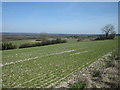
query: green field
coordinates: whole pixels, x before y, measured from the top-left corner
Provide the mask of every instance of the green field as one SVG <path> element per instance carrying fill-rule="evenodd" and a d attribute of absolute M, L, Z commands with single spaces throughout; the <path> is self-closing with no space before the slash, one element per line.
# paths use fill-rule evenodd
<path fill-rule="evenodd" d="M 90 41 L 76 42 L 76 40 L 74 39 L 69 39 L 67 43 L 52 45 L 37 47 L 20 49 L 8 50 L 3 51 L 2 54 L 2 61 L 3 67 L 2 65 L 3 74 L 3 88 L 22 88 L 27 87 L 31 88 L 44 87 L 54 87 L 61 83 L 62 81 L 67 80 L 68 76 L 69 77 L 76 72 L 87 66 L 98 59 L 99 58 L 109 52 L 118 47 L 117 44 L 117 38 L 116 40 L 112 40 L 94 41 Z"/>

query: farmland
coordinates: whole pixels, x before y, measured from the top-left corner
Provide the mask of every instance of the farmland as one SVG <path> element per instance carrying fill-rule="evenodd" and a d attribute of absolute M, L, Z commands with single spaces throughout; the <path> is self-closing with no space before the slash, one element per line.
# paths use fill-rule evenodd
<path fill-rule="evenodd" d="M 2 52 L 2 66 L 3 88 L 39 88 L 50 87 L 54 87 L 58 85 L 63 81 L 68 79 L 71 75 L 92 63 L 102 56 L 109 52 L 118 47 L 117 44 L 117 39 L 113 40 L 92 41 L 88 41 L 78 42 L 77 43 L 75 39 L 68 39 L 68 43 L 52 45 L 37 47 L 28 48 L 22 49 L 6 50 Z"/>

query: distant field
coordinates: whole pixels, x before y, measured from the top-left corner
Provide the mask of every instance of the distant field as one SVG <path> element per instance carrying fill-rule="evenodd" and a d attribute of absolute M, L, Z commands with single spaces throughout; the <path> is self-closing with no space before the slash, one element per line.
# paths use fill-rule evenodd
<path fill-rule="evenodd" d="M 3 75 L 3 88 L 22 88 L 27 87 L 25 88 L 31 87 L 29 88 L 46 87 L 54 87 L 61 83 L 63 81 L 68 79 L 71 75 L 85 67 L 107 53 L 118 47 L 117 44 L 117 39 L 115 40 L 94 41 L 88 41 L 80 42 L 76 42 L 76 39 L 69 39 L 67 43 L 52 45 L 37 47 L 20 49 L 8 50 L 3 51 L 2 54 L 2 59 L 3 67 L 2 65 Z M 16 44 L 27 43 L 26 39 L 25 41 L 21 42 L 19 41 L 15 41 Z M 30 41 L 33 42 L 35 41 Z"/>
<path fill-rule="evenodd" d="M 27 43 L 30 43 L 39 42 L 34 40 L 36 39 L 32 39 L 30 40 L 16 40 L 12 41 L 14 40 L 8 41 L 4 41 L 6 42 L 10 42 L 15 45 L 19 46 L 19 45 Z"/>

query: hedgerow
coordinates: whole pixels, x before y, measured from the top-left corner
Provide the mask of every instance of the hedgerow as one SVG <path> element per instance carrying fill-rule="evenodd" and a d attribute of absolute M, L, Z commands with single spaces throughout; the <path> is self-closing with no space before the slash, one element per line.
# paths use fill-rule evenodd
<path fill-rule="evenodd" d="M 18 46 L 11 44 L 13 43 L 8 43 L 4 42 L 6 43 L 2 43 L 2 50 L 3 50 L 16 49 L 17 47 Z"/>
<path fill-rule="evenodd" d="M 30 43 L 21 44 L 19 47 L 20 48 L 27 48 L 31 47 L 42 46 L 54 44 L 62 43 L 66 43 L 68 41 L 65 40 L 57 39 L 55 40 L 46 40 L 41 42 L 33 43 L 30 44 Z"/>

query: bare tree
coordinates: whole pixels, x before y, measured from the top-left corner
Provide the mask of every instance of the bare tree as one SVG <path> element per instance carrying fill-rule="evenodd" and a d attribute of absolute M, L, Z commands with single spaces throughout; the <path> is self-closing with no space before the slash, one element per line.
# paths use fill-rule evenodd
<path fill-rule="evenodd" d="M 42 41 L 46 41 L 48 36 L 48 34 L 46 33 L 40 33 L 40 40 Z"/>
<path fill-rule="evenodd" d="M 111 24 L 109 24 L 107 25 L 106 26 L 102 28 L 102 30 L 105 34 L 106 38 L 108 38 L 109 34 L 115 34 L 114 28 L 115 29 L 113 25 Z"/>

